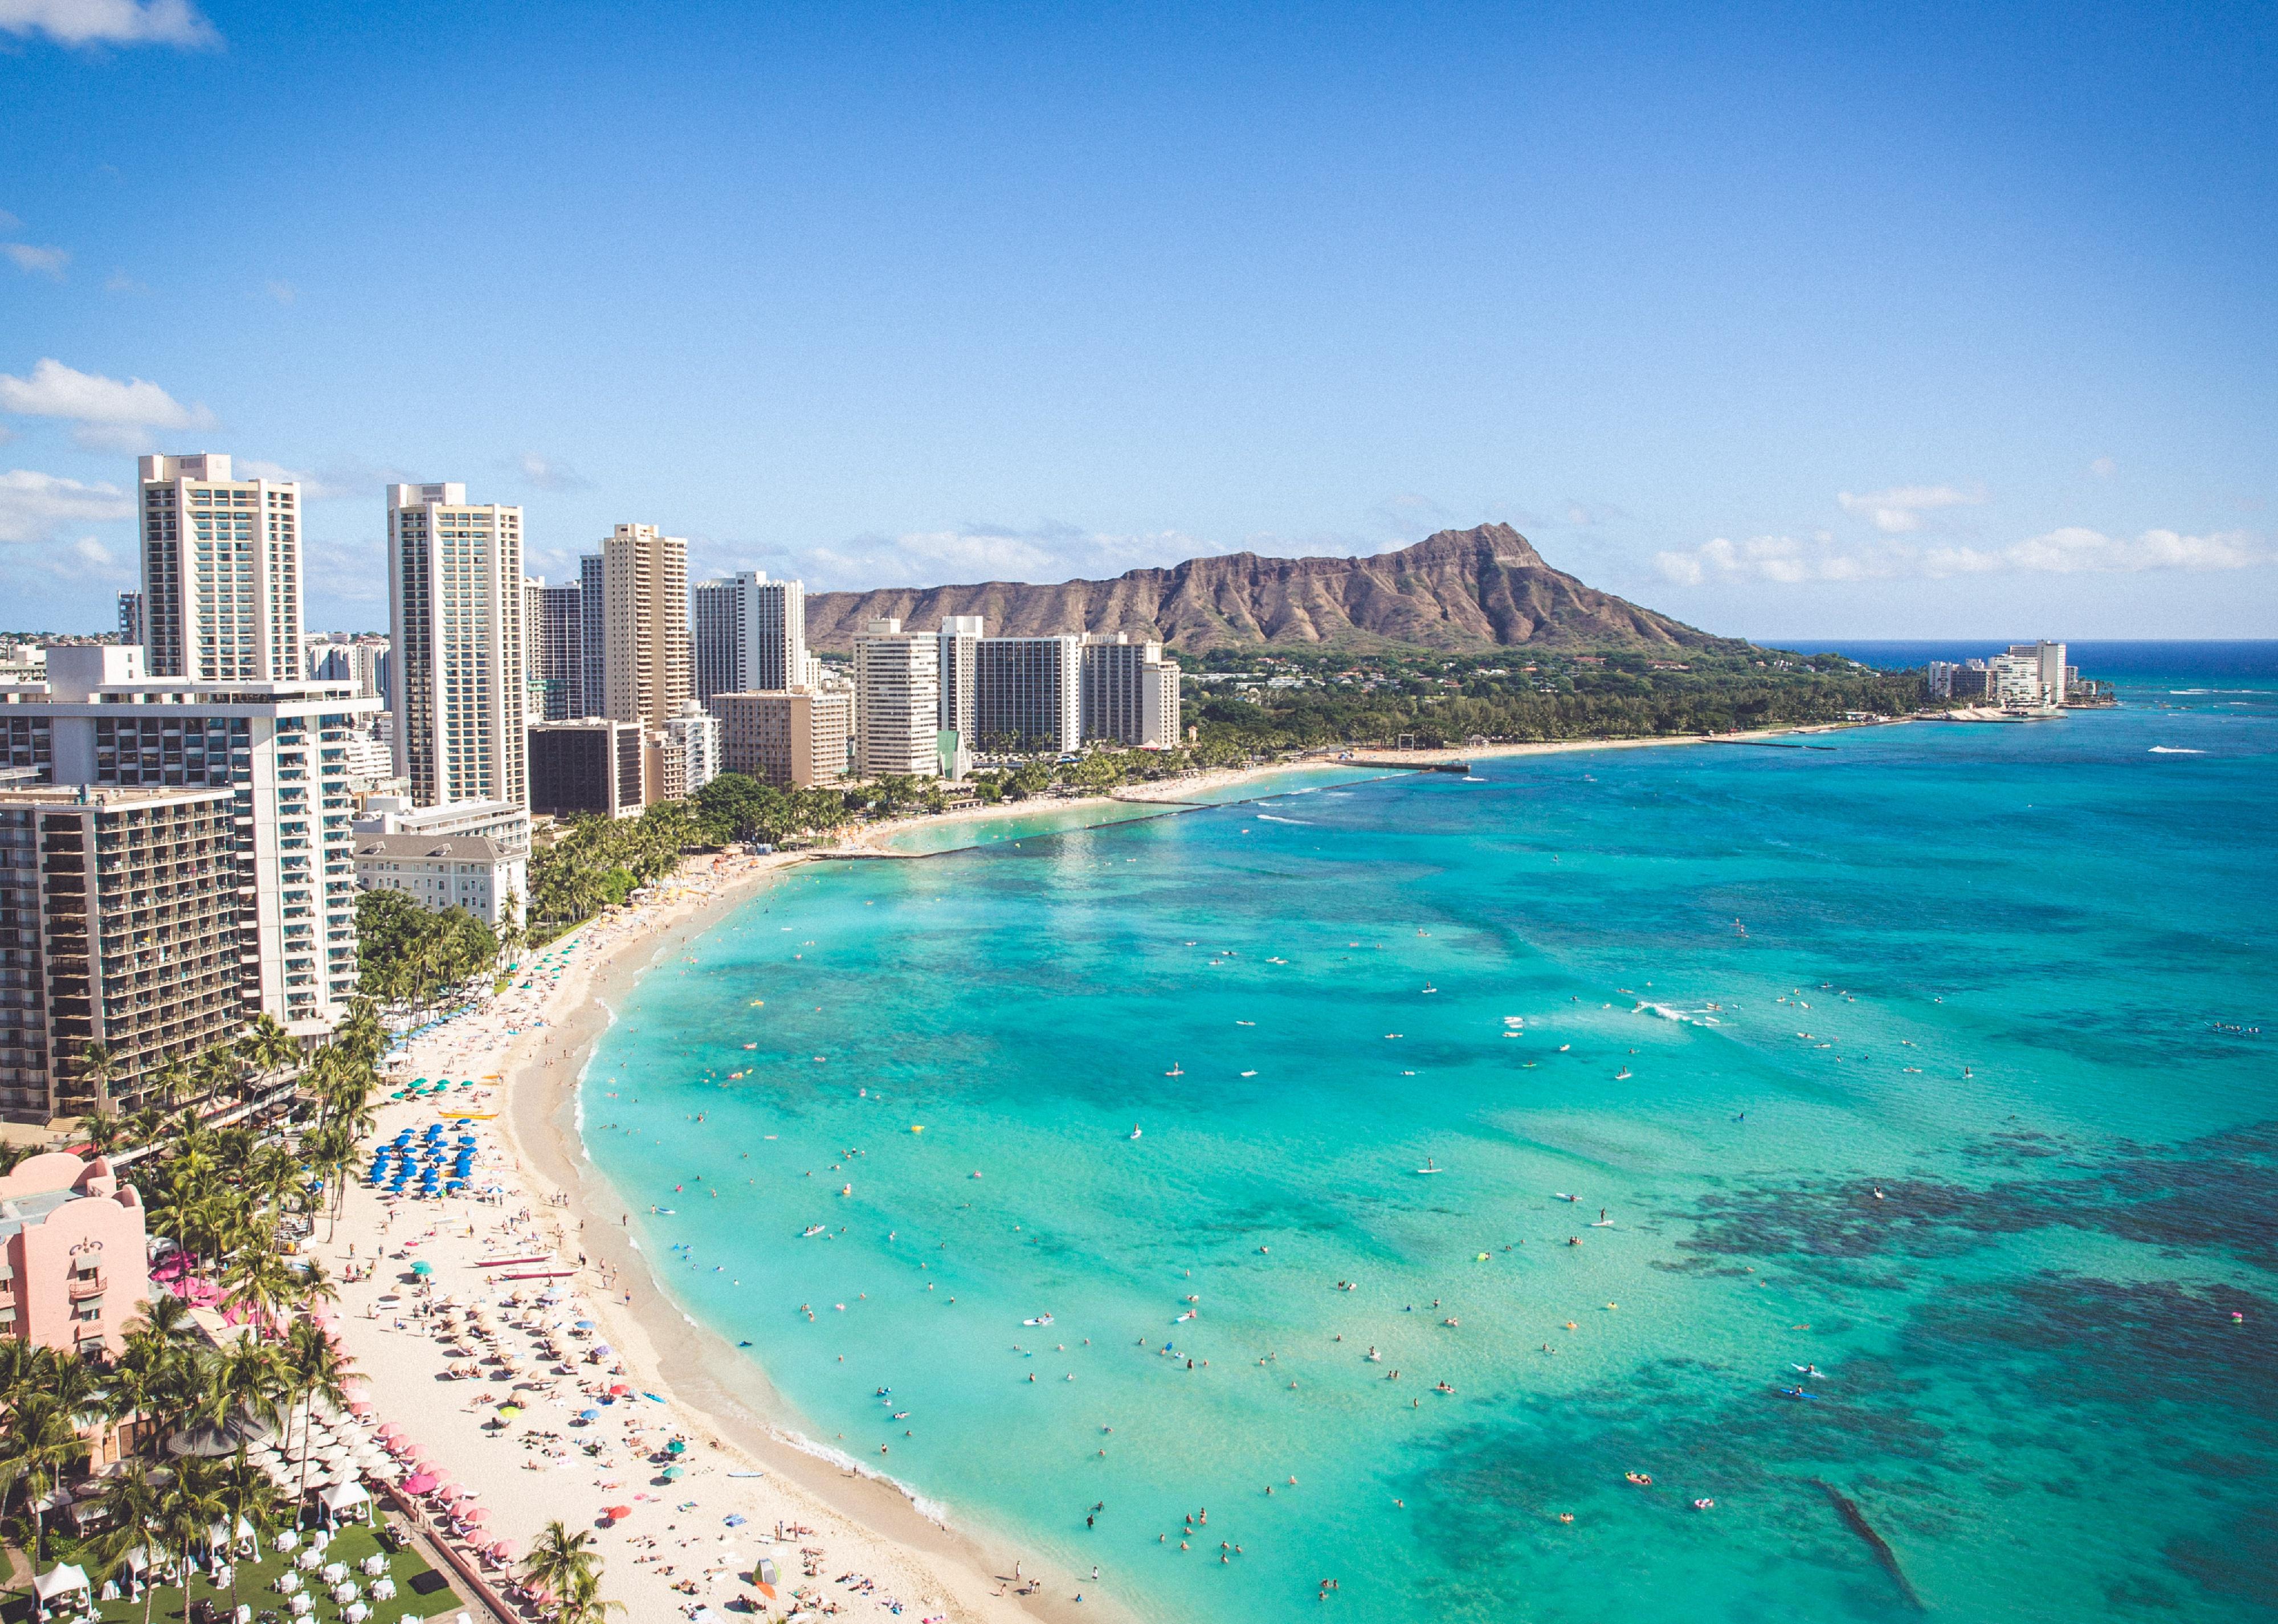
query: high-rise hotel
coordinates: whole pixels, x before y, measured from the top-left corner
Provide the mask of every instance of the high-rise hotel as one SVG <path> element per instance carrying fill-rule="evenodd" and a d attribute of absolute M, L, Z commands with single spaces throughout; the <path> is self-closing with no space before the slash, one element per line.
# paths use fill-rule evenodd
<path fill-rule="evenodd" d="M 660 729 L 691 696 L 689 604 L 685 539 L 663 536 L 654 525 L 620 524 L 602 544 L 602 563 L 605 716 Z"/>
<path fill-rule="evenodd" d="M 526 805 L 526 695 L 523 515 L 520 507 L 468 503 L 462 483 L 389 486 L 387 499 L 388 567 L 394 655 L 392 704 L 396 766 L 420 807 L 477 800 Z"/>
<path fill-rule="evenodd" d="M 820 676 L 806 650 L 803 584 L 795 580 L 769 580 L 763 571 L 747 571 L 697 584 L 692 591 L 694 698 L 709 707 L 717 695 L 731 693 L 776 692 L 815 686 Z"/>
<path fill-rule="evenodd" d="M 295 482 L 233 479 L 230 456 L 209 453 L 192 456 L 145 456 L 139 459 L 144 640 L 149 675 L 225 681 L 294 681 L 303 675 L 299 486 Z"/>

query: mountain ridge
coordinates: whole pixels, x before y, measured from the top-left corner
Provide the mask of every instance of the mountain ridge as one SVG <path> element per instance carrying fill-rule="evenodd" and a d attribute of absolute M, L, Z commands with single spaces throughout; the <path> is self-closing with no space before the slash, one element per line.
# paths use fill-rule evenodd
<path fill-rule="evenodd" d="M 1525 537 L 1507 524 L 1485 524 L 1466 531 L 1443 530 L 1410 547 L 1367 557 L 1274 558 L 1247 552 L 1190 559 L 1166 568 L 1136 569 L 1106 580 L 1077 579 L 1053 585 L 1005 582 L 813 594 L 806 599 L 807 643 L 822 652 L 845 652 L 868 620 L 898 617 L 908 629 L 931 629 L 946 615 L 982 615 L 990 635 L 1043 635 L 1066 632 L 1128 632 L 1189 654 L 1224 648 L 1303 646 L 1365 652 L 1409 648 L 1474 654 L 1501 647 L 1696 649 L 1729 641 L 1593 587 L 1548 563 Z"/>

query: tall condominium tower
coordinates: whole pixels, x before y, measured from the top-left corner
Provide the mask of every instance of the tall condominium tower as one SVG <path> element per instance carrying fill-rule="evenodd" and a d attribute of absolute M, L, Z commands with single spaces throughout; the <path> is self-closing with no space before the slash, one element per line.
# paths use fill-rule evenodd
<path fill-rule="evenodd" d="M 547 586 L 542 578 L 525 582 L 526 672 L 531 700 L 528 716 L 531 722 L 562 720 L 588 714 L 583 695 L 584 657 L 583 653 L 584 594 L 577 585 Z"/>
<path fill-rule="evenodd" d="M 1085 739 L 1112 739 L 1131 745 L 1168 747 L 1176 744 L 1179 733 L 1179 667 L 1164 661 L 1159 641 L 1133 641 L 1120 632 L 1088 634 L 1083 640 L 1082 653 L 1082 730 Z"/>
<path fill-rule="evenodd" d="M 940 693 L 938 725 L 944 731 L 956 731 L 962 745 L 968 750 L 975 747 L 975 692 L 978 646 L 984 632 L 984 618 L 979 616 L 944 616 L 937 634 Z"/>
<path fill-rule="evenodd" d="M 603 568 L 606 716 L 659 728 L 692 696 L 685 539 L 662 536 L 654 525 L 621 523 L 603 543 Z"/>
<path fill-rule="evenodd" d="M 940 772 L 938 654 L 936 638 L 921 633 L 904 633 L 899 619 L 875 619 L 855 640 L 856 772 L 866 778 L 887 774 L 932 776 Z"/>
<path fill-rule="evenodd" d="M 118 617 L 119 640 L 123 645 L 136 646 L 145 643 L 144 594 L 138 592 L 122 592 L 118 594 Z"/>
<path fill-rule="evenodd" d="M 762 571 L 742 571 L 730 577 L 699 583 L 692 591 L 694 698 L 708 707 L 717 694 L 733 692 L 783 691 L 807 685 L 803 585 L 796 580 L 770 581 Z"/>
<path fill-rule="evenodd" d="M 1015 752 L 1070 752 L 1078 749 L 1082 738 L 1080 635 L 1063 634 L 1048 636 L 982 638 L 977 643 L 974 726 L 978 748 Z"/>
<path fill-rule="evenodd" d="M 394 652 L 392 706 L 395 761 L 417 806 L 476 800 L 527 803 L 522 509 L 467 502 L 462 483 L 388 486 L 388 563 Z"/>
<path fill-rule="evenodd" d="M 607 714 L 607 697 L 604 572 L 604 557 L 598 554 L 581 556 L 579 581 L 580 629 L 580 683 L 574 716 L 598 716 Z"/>
<path fill-rule="evenodd" d="M 2033 660 L 2044 703 L 2062 704 L 2067 692 L 2067 646 L 2061 642 L 2041 641 L 2010 645 L 2007 651 L 2011 658 Z"/>
<path fill-rule="evenodd" d="M 145 640 L 151 675 L 227 681 L 294 681 L 302 678 L 302 590 L 297 482 L 233 479 L 230 456 L 209 453 L 194 456 L 146 456 L 139 459 Z"/>

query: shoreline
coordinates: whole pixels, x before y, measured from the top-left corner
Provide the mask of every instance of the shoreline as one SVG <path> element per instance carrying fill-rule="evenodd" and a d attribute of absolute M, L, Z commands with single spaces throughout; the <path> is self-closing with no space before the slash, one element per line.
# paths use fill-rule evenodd
<path fill-rule="evenodd" d="M 392 1055 L 389 1066 L 409 1075 L 484 1079 L 473 1103 L 382 1102 L 372 1142 L 459 1111 L 495 1131 L 500 1159 L 478 1176 L 508 1185 L 501 1202 L 408 1203 L 391 1218 L 371 1188 L 352 1182 L 336 1232 L 309 1245 L 336 1272 L 364 1267 L 367 1277 L 344 1285 L 333 1322 L 383 1418 L 396 1423 L 462 1482 L 488 1490 L 489 1536 L 507 1535 L 523 1550 L 546 1520 L 596 1528 L 610 1598 L 624 1603 L 629 1624 L 675 1624 L 699 1603 L 720 1605 L 726 1568 L 706 1568 L 700 1591 L 681 1591 L 691 1548 L 707 1537 L 776 1559 L 779 1598 L 745 1616 L 779 1618 L 800 1582 L 845 1609 L 891 1594 L 909 1618 L 971 1624 L 1064 1624 L 1085 1617 L 1122 1624 L 1135 1615 L 990 1532 L 952 1522 L 816 1436 L 769 1383 L 757 1360 L 694 1321 L 666 1294 L 621 1222 L 622 1202 L 585 1154 L 577 1129 L 578 1079 L 625 997 L 647 971 L 817 852 L 754 858 L 691 858 L 643 904 L 588 920 L 529 956 L 508 987 Z M 501 1389 L 534 1386 L 501 1375 L 473 1396 L 443 1374 L 453 1357 L 406 1344 L 418 1290 L 403 1259 L 415 1256 L 436 1272 L 419 1283 L 452 1288 L 461 1300 L 506 1288 L 477 1251 L 475 1230 L 524 1201 L 491 1240 L 519 1252 L 551 1252 L 624 1374 L 619 1379 L 656 1404 L 625 1398 L 628 1433 L 663 1427 L 687 1440 L 689 1475 L 677 1490 L 702 1494 L 659 1531 L 654 1504 L 619 1525 L 598 1519 L 602 1500 L 662 1502 L 664 1496 L 632 1488 L 651 1468 L 597 1464 L 623 1481 L 579 1489 L 561 1476 L 498 1474 L 506 1432 L 485 1428 Z M 607 1443 L 613 1413 L 578 1432 L 550 1435 L 562 1468 L 594 1469 L 569 1457 L 570 1446 Z M 810 1531 L 780 1544 L 764 1532 L 776 1519 Z M 828 1549 L 813 1577 L 795 1577 L 806 1548 Z M 875 1580 L 875 1592 L 834 1587 L 845 1572 Z M 513 1392 L 531 1423 L 546 1398 Z M 1023 1597 L 1006 1581 L 1013 1574 L 1045 1587 Z M 745 1521 L 727 1528 L 715 1513 L 734 1504 Z"/>
<path fill-rule="evenodd" d="M 875 1475 L 842 1453 L 834 1460 L 823 1442 L 791 1430 L 784 1419 L 795 1412 L 771 1383 L 760 1360 L 691 1318 L 667 1295 L 623 1225 L 609 1226 L 607 1211 L 622 1199 L 587 1156 L 577 1127 L 578 1082 L 623 1000 L 670 949 L 684 947 L 783 872 L 828 853 L 794 853 L 733 883 L 705 903 L 678 907 L 588 966 L 583 996 L 556 1033 L 561 1053 L 528 1081 L 548 1086 L 510 1088 L 502 1120 L 523 1168 L 566 1198 L 576 1245 L 609 1267 L 615 1293 L 600 1304 L 605 1324 L 633 1351 L 636 1364 L 658 1371 L 663 1390 L 756 1464 L 787 1479 L 879 1537 L 948 1567 L 982 1593 L 952 1596 L 981 1619 L 1044 1619 L 1058 1624 L 1081 1617 L 1119 1617 L 1088 1596 L 1079 1614 L 1073 1601 L 1043 1594 L 1025 1597 L 986 1593 L 1014 1559 L 998 1558 L 982 1538 L 928 1512 L 910 1489 Z"/>
<path fill-rule="evenodd" d="M 398 1058 L 407 1075 L 487 1076 L 505 1172 L 536 1205 L 523 1211 L 564 1266 L 577 1259 L 574 1285 L 634 1383 L 657 1398 L 707 1467 L 737 1474 L 773 1508 L 763 1513 L 814 1528 L 808 1539 L 832 1544 L 828 1566 L 883 1575 L 922 1617 L 1000 1624 L 1102 1619 L 1120 1624 L 1139 1616 L 1075 1574 L 1040 1573 L 1011 1537 L 921 1502 L 914 1488 L 875 1474 L 814 1433 L 772 1384 L 760 1360 L 692 1319 L 666 1291 L 623 1223 L 623 1200 L 587 1156 L 579 1130 L 579 1081 L 623 1003 L 647 973 L 791 870 L 813 861 L 914 857 L 887 844 L 912 828 L 1075 811 L 1097 800 L 1181 810 L 1189 796 L 1250 786 L 1264 796 L 1275 776 L 1308 770 L 1392 773 L 1410 763 L 1704 743 L 1700 735 L 1502 745 L 1472 751 L 1372 752 L 1372 761 L 1304 758 L 1126 786 L 1107 795 L 1006 802 L 868 825 L 834 846 L 746 858 L 689 858 L 641 904 L 588 920 L 531 954 L 514 981 L 531 984 L 544 978 L 543 960 L 570 955 L 544 991 L 516 1011 L 515 992 L 493 996 L 415 1040 Z M 629 1624 L 669 1624 L 692 1605 L 664 1584 L 652 1532 L 617 1535 L 602 1527 L 611 1590 L 626 1603 Z M 354 1185 L 340 1231 L 326 1246 L 336 1264 L 394 1243 L 371 1191 Z M 365 1370 L 396 1351 L 369 1345 L 376 1309 L 361 1320 L 344 1313 L 340 1326 Z M 593 1490 L 541 1509 L 577 1527 L 592 1515 Z M 435 1111 L 409 1101 L 381 1107 L 382 1134 Z M 458 1224 L 465 1203 L 408 1208 L 410 1226 L 434 1215 Z M 429 1429 L 402 1404 L 383 1401 L 382 1412 L 425 1441 Z M 1749 739 L 1827 731 L 1853 723 L 1716 737 Z M 343 1292 L 342 1310 L 389 1289 L 376 1282 Z M 1011 1574 L 1051 1586 L 1021 1596 L 1006 1582 Z M 776 1550 L 786 1591 L 799 1558 Z M 524 1537 L 535 1531 L 510 1518 L 498 1526 Z"/>
<path fill-rule="evenodd" d="M 890 843 L 912 831 L 1079 809 L 1099 802 L 1180 807 L 1230 805 L 1278 793 L 1262 786 L 1254 796 L 1205 802 L 1189 801 L 1185 796 L 1264 783 L 1278 774 L 1303 770 L 1344 770 L 1357 774 L 1389 775 L 1442 763 L 1513 759 L 1590 751 L 1772 741 L 1787 738 L 1907 724 L 1915 717 L 1895 716 L 1880 721 L 1795 724 L 1729 734 L 1680 734 L 1512 742 L 1470 749 L 1456 747 L 1405 751 L 1370 748 L 1352 760 L 1328 754 L 1241 768 L 1209 769 L 1179 777 L 1118 786 L 1104 794 L 998 801 L 939 814 L 909 816 L 863 825 L 836 846 L 791 855 L 823 858 L 917 858 L 944 855 L 961 846 L 921 853 L 896 850 Z"/>

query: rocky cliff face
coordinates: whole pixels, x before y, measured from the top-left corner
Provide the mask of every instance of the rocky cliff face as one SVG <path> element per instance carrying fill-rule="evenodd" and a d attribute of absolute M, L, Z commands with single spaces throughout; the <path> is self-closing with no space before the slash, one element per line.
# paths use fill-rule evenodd
<path fill-rule="evenodd" d="M 857 632 L 873 617 L 898 617 L 907 628 L 931 630 L 947 615 L 982 615 L 990 635 L 1043 635 L 1070 632 L 1126 632 L 1185 651 L 1280 644 L 1368 650 L 1404 647 L 1472 653 L 1515 644 L 1548 647 L 1699 647 L 1721 640 L 1594 588 L 1548 565 L 1527 540 L 1508 525 L 1490 524 L 1468 531 L 1442 531 L 1408 548 L 1366 558 L 1275 559 L 1246 553 L 1194 559 L 1168 569 L 1137 570 L 1105 581 L 1076 580 L 1053 586 L 1003 583 L 812 594 L 806 600 L 806 639 L 818 650 L 846 652 Z"/>

